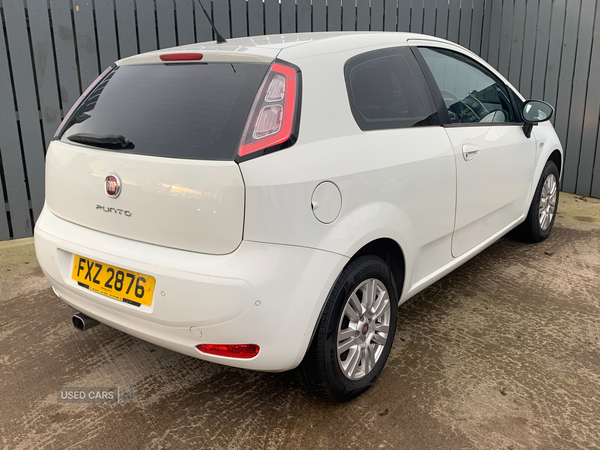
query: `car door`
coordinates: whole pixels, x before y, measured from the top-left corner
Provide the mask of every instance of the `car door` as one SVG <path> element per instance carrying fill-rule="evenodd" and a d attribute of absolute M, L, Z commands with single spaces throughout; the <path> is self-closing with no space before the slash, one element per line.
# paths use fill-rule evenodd
<path fill-rule="evenodd" d="M 450 49 L 429 47 L 419 47 L 419 51 L 437 84 L 448 114 L 444 127 L 453 146 L 456 162 L 457 184 L 455 228 L 452 243 L 452 255 L 458 257 L 517 221 L 528 209 L 527 200 L 533 177 L 536 147 L 535 139 L 525 137 L 519 114 L 507 86 L 492 72 L 468 56 Z"/>
<path fill-rule="evenodd" d="M 352 138 L 352 146 L 359 145 L 360 151 L 368 150 L 368 158 L 376 162 L 366 162 L 362 158 L 358 160 L 363 187 L 345 202 L 345 207 L 352 209 L 355 200 L 367 201 L 383 211 L 389 204 L 404 218 L 389 224 L 404 235 L 408 241 L 403 247 L 409 260 L 415 261 L 407 267 L 407 279 L 411 287 L 452 261 L 450 248 L 454 224 L 456 181 L 454 156 L 451 144 L 439 119 L 439 113 L 425 78 L 410 47 L 398 47 L 367 52 L 351 58 L 345 65 L 345 76 L 350 108 L 361 133 Z"/>

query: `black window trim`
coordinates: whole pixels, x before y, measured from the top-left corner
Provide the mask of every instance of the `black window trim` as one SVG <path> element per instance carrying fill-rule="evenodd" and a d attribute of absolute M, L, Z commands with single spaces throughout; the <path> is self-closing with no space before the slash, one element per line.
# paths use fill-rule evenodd
<path fill-rule="evenodd" d="M 352 92 L 349 84 L 348 73 L 349 64 L 355 60 L 362 58 L 369 54 L 379 53 L 383 56 L 399 55 L 402 49 L 408 49 L 408 52 L 415 56 L 415 54 L 410 45 L 398 45 L 398 46 L 382 48 L 361 53 L 349 58 L 344 64 L 344 80 L 346 85 L 347 99 L 349 107 L 355 123 L 361 131 L 366 133 L 375 131 L 403 129 L 408 128 L 413 128 L 414 126 L 409 127 L 395 126 L 389 126 L 363 129 L 356 116 L 360 113 L 355 111 L 356 107 L 351 98 Z M 435 127 L 443 126 L 443 121 L 439 114 L 439 110 L 434 93 L 432 91 L 430 83 L 426 80 L 425 84 L 429 90 L 435 108 L 438 115 L 439 124 L 425 125 Z M 416 57 L 417 61 L 417 66 L 420 70 L 420 74 L 415 74 L 415 76 L 421 75 L 425 76 L 420 63 Z"/>
<path fill-rule="evenodd" d="M 423 45 L 419 44 L 409 46 L 416 58 L 428 84 L 436 105 L 442 126 L 445 128 L 464 127 L 505 126 L 517 126 L 522 127 L 524 123 L 522 120 L 521 111 L 517 108 L 514 91 L 492 72 L 467 55 L 454 49 L 448 49 L 444 47 L 437 47 L 434 45 Z M 456 53 L 467 58 L 475 64 L 474 67 L 479 69 L 482 68 L 494 79 L 505 88 L 508 93 L 514 113 L 518 122 L 487 122 L 451 123 L 449 115 L 443 97 L 432 73 L 428 65 L 419 50 L 422 46 L 424 48 L 441 49 Z"/>

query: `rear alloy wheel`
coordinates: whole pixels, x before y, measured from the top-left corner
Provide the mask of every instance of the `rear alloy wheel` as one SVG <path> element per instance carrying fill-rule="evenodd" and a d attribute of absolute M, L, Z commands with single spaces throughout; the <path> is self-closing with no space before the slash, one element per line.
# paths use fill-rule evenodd
<path fill-rule="evenodd" d="M 369 374 L 375 367 L 382 354 L 388 339 L 391 310 L 389 294 L 381 281 L 375 278 L 369 278 L 356 288 L 347 300 L 340 317 L 337 335 L 337 357 L 339 366 L 343 374 L 350 380 L 360 380 Z"/>
<path fill-rule="evenodd" d="M 338 401 L 347 401 L 359 395 L 370 387 L 381 372 L 389 354 L 394 339 L 397 317 L 397 304 L 398 298 L 395 284 L 390 270 L 384 261 L 377 257 L 368 255 L 358 258 L 350 263 L 344 270 L 336 282 L 329 296 L 311 345 L 299 369 L 305 383 L 314 393 Z"/>
<path fill-rule="evenodd" d="M 525 222 L 516 229 L 517 235 L 526 241 L 531 242 L 540 242 L 548 237 L 552 229 L 556 216 L 559 194 L 558 183 L 559 175 L 557 167 L 553 161 L 548 161 L 545 166 L 541 176 L 537 187 Z"/>

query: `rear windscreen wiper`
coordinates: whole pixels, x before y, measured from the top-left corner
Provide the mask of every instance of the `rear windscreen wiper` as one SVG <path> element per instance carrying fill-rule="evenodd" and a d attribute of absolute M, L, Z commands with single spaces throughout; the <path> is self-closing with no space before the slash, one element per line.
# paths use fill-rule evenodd
<path fill-rule="evenodd" d="M 108 147 L 133 148 L 133 144 L 126 138 L 122 135 L 114 135 L 110 134 L 104 135 L 100 135 L 85 133 L 77 133 L 67 137 L 70 141 L 97 146 Z"/>

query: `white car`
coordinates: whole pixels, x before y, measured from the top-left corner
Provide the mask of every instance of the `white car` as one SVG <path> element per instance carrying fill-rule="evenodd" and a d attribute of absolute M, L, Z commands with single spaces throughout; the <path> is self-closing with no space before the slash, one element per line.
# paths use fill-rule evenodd
<path fill-rule="evenodd" d="M 518 226 L 524 239 L 537 242 L 547 237 L 555 219 L 563 149 L 549 121 L 553 108 L 542 101 L 526 101 L 499 73 L 470 51 L 442 39 L 410 33 L 351 32 L 278 35 L 232 39 L 227 42 L 196 44 L 146 53 L 118 61 L 95 81 L 66 116 L 48 150 L 46 164 L 46 204 L 34 230 L 37 257 L 57 296 L 80 312 L 72 320 L 79 329 L 87 329 L 98 321 L 152 343 L 210 362 L 263 371 L 286 371 L 298 366 L 311 390 L 338 401 L 352 399 L 372 385 L 386 362 L 395 333 L 398 306 Z"/>

